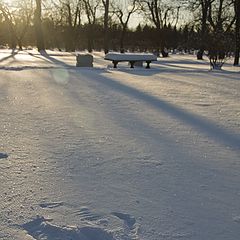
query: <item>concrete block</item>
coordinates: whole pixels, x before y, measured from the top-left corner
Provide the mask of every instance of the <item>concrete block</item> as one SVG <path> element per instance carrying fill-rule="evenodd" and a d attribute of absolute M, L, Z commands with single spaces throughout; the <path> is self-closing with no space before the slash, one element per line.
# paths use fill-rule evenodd
<path fill-rule="evenodd" d="M 90 54 L 78 54 L 76 57 L 76 62 L 77 60 L 76 66 L 79 67 L 93 67 L 93 56 Z"/>

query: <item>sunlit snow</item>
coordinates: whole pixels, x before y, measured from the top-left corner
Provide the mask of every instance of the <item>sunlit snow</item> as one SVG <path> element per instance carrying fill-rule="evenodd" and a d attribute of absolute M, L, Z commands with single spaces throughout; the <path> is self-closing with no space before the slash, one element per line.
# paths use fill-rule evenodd
<path fill-rule="evenodd" d="M 178 239 L 203 240 L 237 240 L 240 235 L 240 88 L 240 68 L 232 66 L 230 62 L 225 64 L 222 71 L 211 71 L 207 58 L 203 61 L 197 61 L 194 56 L 176 54 L 151 64 L 151 69 L 137 67 L 131 70 L 126 62 L 119 64 L 117 69 L 113 69 L 111 62 L 105 61 L 103 53 L 94 52 L 94 68 L 76 68 L 76 54 L 53 51 L 40 54 L 34 50 L 15 52 L 8 50 L 0 50 L 0 113 L 1 119 L 0 132 L 0 240 L 7 240 L 137 240 L 174 240 Z"/>

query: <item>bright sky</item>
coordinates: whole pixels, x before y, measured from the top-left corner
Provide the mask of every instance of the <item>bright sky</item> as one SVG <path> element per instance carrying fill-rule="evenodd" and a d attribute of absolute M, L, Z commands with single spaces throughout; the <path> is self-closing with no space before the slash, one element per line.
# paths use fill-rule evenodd
<path fill-rule="evenodd" d="M 132 28 L 136 28 L 139 24 L 140 22 L 140 24 L 144 24 L 147 22 L 144 22 L 143 17 L 138 14 L 133 14 L 129 22 L 129 27 Z"/>
<path fill-rule="evenodd" d="M 148 22 L 145 21 L 147 20 L 143 18 L 145 17 L 140 14 L 136 13 L 134 13 L 131 17 L 129 23 L 129 28 L 135 28 L 137 27 L 139 23 L 143 25 L 144 25 Z M 16 1 L 22 1 L 20 0 L 3 0 L 1 1 L 7 3 L 11 5 L 15 5 L 16 7 Z M 186 20 L 186 16 L 184 16 L 183 17 L 183 13 L 182 15 L 182 19 L 180 19 L 180 23 L 181 22 L 187 21 Z M 125 1 L 126 4 L 126 0 L 122 0 L 120 1 Z M 185 13 L 184 15 L 187 15 Z M 183 20 L 184 18 L 185 20 Z M 85 21 L 84 19 L 83 21 Z"/>

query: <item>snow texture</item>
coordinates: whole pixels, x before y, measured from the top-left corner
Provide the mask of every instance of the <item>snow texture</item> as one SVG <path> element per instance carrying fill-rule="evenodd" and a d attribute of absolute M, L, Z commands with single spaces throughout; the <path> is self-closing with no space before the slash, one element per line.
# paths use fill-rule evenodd
<path fill-rule="evenodd" d="M 0 240 L 175 240 L 179 239 L 200 240 L 206 239 L 217 240 L 237 240 L 240 234 L 240 69 L 227 62 L 222 71 L 211 71 L 207 61 L 198 62 L 193 55 L 173 55 L 165 59 L 159 58 L 149 70 L 138 68 L 131 69 L 123 63 L 119 63 L 118 69 L 113 69 L 104 58 L 104 53 L 94 52 L 94 68 L 76 68 L 76 54 L 53 51 L 39 53 L 34 50 L 15 52 L 0 50 L 0 115 L 1 119 L 0 132 Z"/>
<path fill-rule="evenodd" d="M 112 236 L 112 234 L 108 233 L 100 228 L 87 226 L 81 228 L 71 227 L 61 227 L 54 225 L 49 222 L 49 220 L 46 220 L 42 217 L 38 217 L 32 221 L 23 225 L 23 228 L 28 232 L 26 233 L 34 238 L 32 239 L 46 239 L 57 240 L 61 239 L 68 240 L 79 240 L 77 239 L 86 240 L 114 240 Z"/>

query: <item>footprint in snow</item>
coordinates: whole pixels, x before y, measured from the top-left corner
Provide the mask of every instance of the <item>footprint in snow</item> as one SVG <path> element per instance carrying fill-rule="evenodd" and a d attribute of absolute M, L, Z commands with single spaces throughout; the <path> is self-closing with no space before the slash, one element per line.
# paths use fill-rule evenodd
<path fill-rule="evenodd" d="M 130 229 L 133 229 L 136 222 L 136 219 L 132 216 L 128 214 L 117 212 L 112 212 L 113 215 L 124 221 L 125 225 Z"/>
<path fill-rule="evenodd" d="M 34 239 L 39 240 L 45 239 L 46 240 L 80 240 L 78 239 L 85 240 L 115 240 L 115 239 L 112 234 L 101 228 L 91 226 L 79 227 L 61 226 L 55 225 L 51 223 L 43 217 L 37 217 L 37 218 L 23 225 L 22 226 L 29 236 L 30 236 Z"/>
<path fill-rule="evenodd" d="M 42 208 L 50 208 L 50 209 L 59 207 L 63 205 L 63 203 L 61 202 L 54 202 L 50 203 L 43 203 L 38 205 Z"/>
<path fill-rule="evenodd" d="M 135 217 L 129 214 L 118 212 L 112 212 L 112 215 L 118 218 L 122 221 L 123 221 L 123 228 L 118 230 L 120 231 L 115 235 L 119 237 L 117 239 L 135 240 L 137 240 L 139 239 L 140 226 L 136 221 Z"/>
<path fill-rule="evenodd" d="M 77 216 L 78 215 L 80 217 L 81 221 L 97 221 L 101 219 L 101 216 L 91 212 L 87 207 L 82 207 L 79 211 L 75 212 Z"/>
<path fill-rule="evenodd" d="M 240 223 L 240 216 L 237 216 L 233 218 L 233 221 L 237 223 Z"/>

